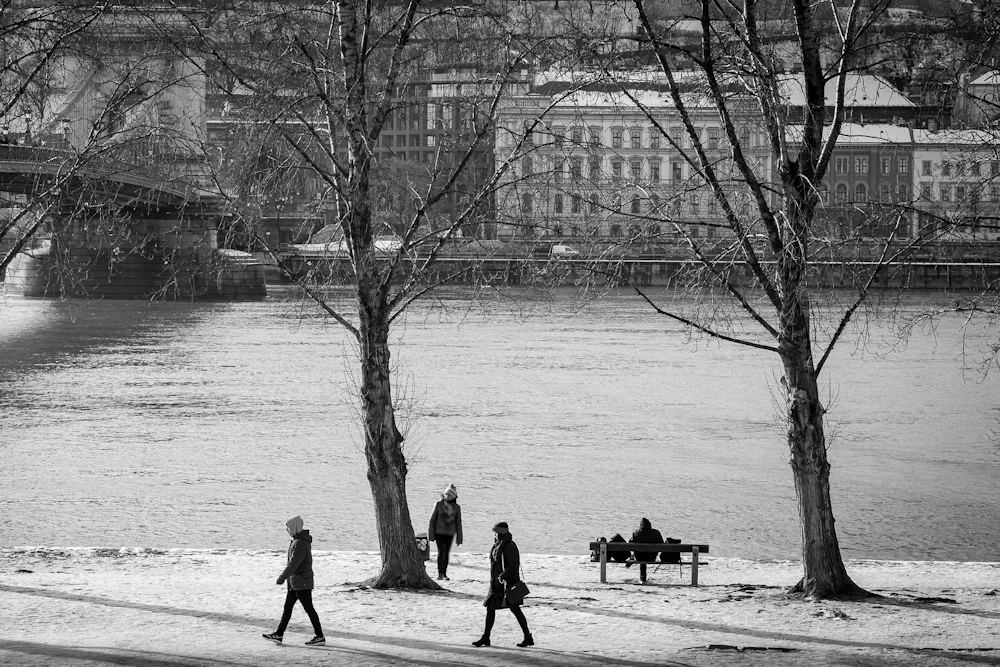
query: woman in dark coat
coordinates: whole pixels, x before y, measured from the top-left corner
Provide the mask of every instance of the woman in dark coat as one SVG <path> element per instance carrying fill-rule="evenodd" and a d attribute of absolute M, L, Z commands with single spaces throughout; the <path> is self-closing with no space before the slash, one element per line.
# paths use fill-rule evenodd
<path fill-rule="evenodd" d="M 312 537 L 307 530 L 303 530 L 303 520 L 299 515 L 286 522 L 286 530 L 292 538 L 288 548 L 287 565 L 275 581 L 279 586 L 287 581 L 287 590 L 283 613 L 276 632 L 262 635 L 264 638 L 280 644 L 283 640 L 283 634 L 289 622 L 296 600 L 301 603 L 311 622 L 315 633 L 314 638 L 306 642 L 307 645 L 325 645 L 325 640 L 318 615 L 312 603 L 312 591 L 314 584 L 311 549 Z"/>
<path fill-rule="evenodd" d="M 485 629 L 481 638 L 471 644 L 478 647 L 490 645 L 490 634 L 495 621 L 496 609 L 509 608 L 517 620 L 524 634 L 524 639 L 516 646 L 525 647 L 534 646 L 533 637 L 529 630 L 526 619 L 520 608 L 520 602 L 515 603 L 507 598 L 507 591 L 511 586 L 520 581 L 519 551 L 506 522 L 499 522 L 492 529 L 496 533 L 495 542 L 490 552 L 491 570 L 491 578 L 489 592 L 483 603 L 487 610 Z"/>
<path fill-rule="evenodd" d="M 451 546 L 454 539 L 456 545 L 461 545 L 463 541 L 461 509 L 457 502 L 457 490 L 454 484 L 449 484 L 442 495 L 440 500 L 436 503 L 429 522 L 428 533 L 428 539 L 435 542 L 437 546 L 437 552 L 438 580 L 448 580 L 447 571 Z"/>

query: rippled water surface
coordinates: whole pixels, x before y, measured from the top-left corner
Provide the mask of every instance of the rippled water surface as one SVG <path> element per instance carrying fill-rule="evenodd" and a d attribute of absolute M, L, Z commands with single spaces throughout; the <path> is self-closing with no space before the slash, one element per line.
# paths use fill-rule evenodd
<path fill-rule="evenodd" d="M 353 395 L 354 348 L 341 328 L 280 291 L 266 302 L 221 304 L 3 300 L 0 304 L 0 546 L 30 545 L 281 548 L 284 518 L 301 513 L 317 537 L 317 548 L 376 549 L 373 510 L 357 435 Z M 531 312 L 525 319 L 496 303 L 474 303 L 452 292 L 443 311 L 431 304 L 417 306 L 397 331 L 396 380 L 408 442 L 410 502 L 415 524 L 421 530 L 440 489 L 452 481 L 459 487 L 468 550 L 485 550 L 494 521 L 506 518 L 524 551 L 582 553 L 591 537 L 629 531 L 645 515 L 667 535 L 708 542 L 719 556 L 796 557 L 800 544 L 791 478 L 775 401 L 779 369 L 771 355 L 733 346 L 688 342 L 677 326 L 655 317 L 639 302 L 622 294 L 576 310 L 569 292 L 549 302 L 522 302 Z M 962 369 L 977 357 L 976 342 L 963 362 L 957 320 L 945 320 L 934 336 L 916 335 L 903 350 L 883 355 L 860 350 L 852 330 L 826 369 L 835 509 L 842 546 L 848 557 L 1000 560 L 1000 460 L 996 453 L 1000 395 L 997 378 Z M 907 308 L 914 312 L 939 296 L 910 296 Z M 886 328 L 873 328 L 875 340 L 888 339 Z"/>

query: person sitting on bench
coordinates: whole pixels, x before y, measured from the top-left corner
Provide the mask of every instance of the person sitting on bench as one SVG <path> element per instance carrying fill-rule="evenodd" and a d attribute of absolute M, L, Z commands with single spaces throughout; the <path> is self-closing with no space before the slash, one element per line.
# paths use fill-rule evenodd
<path fill-rule="evenodd" d="M 663 543 L 661 532 L 651 527 L 651 522 L 646 518 L 642 518 L 640 522 L 640 527 L 633 534 L 629 542 L 636 543 Z M 647 575 L 647 563 L 655 561 L 657 554 L 652 552 L 650 553 L 634 553 L 635 560 L 640 563 L 640 581 L 645 583 Z"/>

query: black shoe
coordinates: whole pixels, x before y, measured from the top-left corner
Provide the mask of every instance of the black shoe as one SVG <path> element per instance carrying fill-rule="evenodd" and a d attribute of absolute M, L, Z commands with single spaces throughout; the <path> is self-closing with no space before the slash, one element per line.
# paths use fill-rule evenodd
<path fill-rule="evenodd" d="M 525 637 L 522 642 L 517 644 L 518 647 L 529 647 L 534 645 L 533 636 L 529 633 Z"/>
<path fill-rule="evenodd" d="M 471 643 L 473 646 L 480 647 L 486 646 L 487 647 L 491 645 L 489 637 L 484 636 L 477 640 Z"/>
<path fill-rule="evenodd" d="M 311 639 L 304 643 L 308 646 L 318 646 L 325 645 L 325 637 L 321 636 L 315 636 Z"/>
<path fill-rule="evenodd" d="M 273 642 L 280 644 L 283 642 L 283 635 L 276 633 L 272 633 L 268 634 L 266 633 L 261 636 L 266 639 Z"/>

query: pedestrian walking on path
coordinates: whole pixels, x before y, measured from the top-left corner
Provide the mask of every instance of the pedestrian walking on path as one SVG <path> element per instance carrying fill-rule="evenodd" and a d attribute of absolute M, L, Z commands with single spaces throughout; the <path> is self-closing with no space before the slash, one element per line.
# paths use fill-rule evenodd
<path fill-rule="evenodd" d="M 277 586 L 287 582 L 287 592 L 282 615 L 277 629 L 274 633 L 262 634 L 264 638 L 279 644 L 283 642 L 283 634 L 289 622 L 296 601 L 300 602 L 312 624 L 315 636 L 305 643 L 310 646 L 325 645 L 325 640 L 319 618 L 312 601 L 312 591 L 314 587 L 314 576 L 312 565 L 311 543 L 313 539 L 308 530 L 303 529 L 303 519 L 298 515 L 286 521 L 287 532 L 292 538 L 288 548 L 287 565 L 276 580 Z"/>
<path fill-rule="evenodd" d="M 461 508 L 457 502 L 457 490 L 454 484 L 449 484 L 441 495 L 441 499 L 436 503 L 429 521 L 428 539 L 435 542 L 437 546 L 437 554 L 438 580 L 448 580 L 447 571 L 453 539 L 456 545 L 461 545 L 463 541 Z"/>
<path fill-rule="evenodd" d="M 491 570 L 491 578 L 489 592 L 483 603 L 487 610 L 484 634 L 480 639 L 471 643 L 476 647 L 491 646 L 490 635 L 495 619 L 497 609 L 508 608 L 516 618 L 524 635 L 522 642 L 518 643 L 518 647 L 534 646 L 534 642 L 525 617 L 520 608 L 523 598 L 514 598 L 510 589 L 521 581 L 520 572 L 519 551 L 506 522 L 500 521 L 492 529 L 496 533 L 495 542 L 490 552 Z"/>

